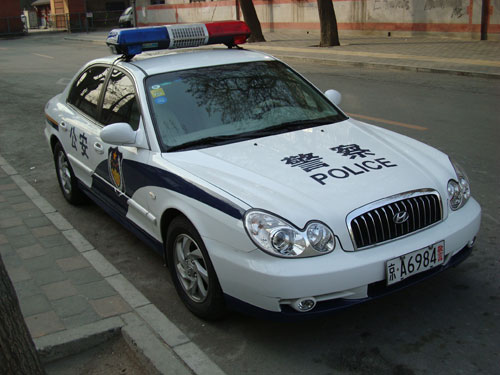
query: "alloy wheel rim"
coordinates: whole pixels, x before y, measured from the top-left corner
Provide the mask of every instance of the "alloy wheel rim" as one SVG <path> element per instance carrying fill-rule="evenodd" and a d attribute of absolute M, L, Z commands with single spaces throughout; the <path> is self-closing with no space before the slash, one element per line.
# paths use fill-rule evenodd
<path fill-rule="evenodd" d="M 209 287 L 209 278 L 205 259 L 201 250 L 196 242 L 192 238 L 185 234 L 180 234 L 176 239 L 174 243 L 174 261 L 177 277 L 187 296 L 193 301 L 199 303 L 203 302 L 207 298 Z"/>
<path fill-rule="evenodd" d="M 60 178 L 61 184 L 61 186 L 65 194 L 67 195 L 71 194 L 71 173 L 70 171 L 68 162 L 66 157 L 62 151 L 60 151 L 58 155 L 58 173 Z"/>

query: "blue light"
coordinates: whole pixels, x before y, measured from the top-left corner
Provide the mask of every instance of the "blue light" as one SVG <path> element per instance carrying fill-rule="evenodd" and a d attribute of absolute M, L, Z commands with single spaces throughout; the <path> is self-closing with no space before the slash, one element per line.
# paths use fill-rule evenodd
<path fill-rule="evenodd" d="M 121 54 L 128 56 L 132 56 L 147 50 L 154 50 L 162 48 L 168 48 L 170 41 L 167 29 L 164 25 L 159 27 L 136 28 L 132 29 L 115 29 L 109 32 L 106 42 L 108 46 L 110 46 L 114 53 Z"/>

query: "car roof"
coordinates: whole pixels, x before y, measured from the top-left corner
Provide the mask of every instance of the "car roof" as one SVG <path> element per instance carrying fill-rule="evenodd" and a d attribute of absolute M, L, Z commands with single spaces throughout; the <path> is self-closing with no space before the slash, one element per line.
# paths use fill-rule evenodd
<path fill-rule="evenodd" d="M 241 49 L 215 48 L 213 49 L 181 50 L 154 52 L 147 52 L 137 56 L 128 62 L 121 62 L 116 65 L 122 65 L 131 64 L 138 67 L 149 75 L 154 75 L 160 73 L 210 66 L 259 61 L 269 61 L 276 60 L 271 56 L 258 52 Z"/>

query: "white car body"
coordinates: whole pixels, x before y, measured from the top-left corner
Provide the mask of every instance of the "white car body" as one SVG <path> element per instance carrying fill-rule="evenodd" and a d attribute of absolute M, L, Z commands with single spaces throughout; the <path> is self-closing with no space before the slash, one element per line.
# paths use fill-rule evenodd
<path fill-rule="evenodd" d="M 455 263 L 452 258 L 473 243 L 480 226 L 481 208 L 472 197 L 462 208 L 454 211 L 449 208 L 447 182 L 458 177 L 448 157 L 440 151 L 402 135 L 349 118 L 345 121 L 217 146 L 176 152 L 162 152 L 151 116 L 144 81 L 146 77 L 163 72 L 226 64 L 276 60 L 269 55 L 243 50 L 215 50 L 175 53 L 131 61 L 116 61 L 114 65 L 133 77 L 142 115 L 133 146 L 118 146 L 125 164 L 135 166 L 134 172 L 121 177 L 127 190 L 118 193 L 115 201 L 104 202 L 108 212 L 161 251 L 165 240 L 161 219 L 169 212 L 181 212 L 195 227 L 204 242 L 227 302 L 243 309 L 287 315 L 303 314 L 288 307 L 303 299 L 313 298 L 318 304 L 309 314 L 315 314 L 367 300 L 406 285 L 403 281 L 386 287 L 387 261 L 444 241 L 444 263 L 432 270 L 437 272 Z M 349 227 L 348 217 L 353 211 L 387 198 L 394 200 L 427 191 L 437 192 L 440 199 L 442 219 L 419 231 L 360 250 L 356 249 Z M 95 174 L 107 161 L 110 146 L 100 138 L 102 127 L 66 102 L 73 80 L 62 93 L 50 100 L 46 107 L 47 123 L 45 133 L 50 145 L 60 142 L 80 183 L 92 193 L 101 179 Z M 244 225 L 244 214 L 251 209 L 264 210 L 284 219 L 300 230 L 315 219 L 326 224 L 336 236 L 336 248 L 328 254 L 294 259 L 274 256 L 260 249 L 250 238 Z M 286 163 L 286 157 L 308 153 L 321 157 L 325 166 L 309 172 Z M 82 158 L 81 149 L 72 147 L 69 135 L 73 128 L 86 137 L 88 158 Z M 331 149 L 343 145 L 357 145 L 366 152 L 353 157 Z M 89 62 L 75 77 L 88 67 L 97 64 L 112 64 L 116 56 Z M 381 291 L 371 293 L 370 286 L 383 285 Z"/>

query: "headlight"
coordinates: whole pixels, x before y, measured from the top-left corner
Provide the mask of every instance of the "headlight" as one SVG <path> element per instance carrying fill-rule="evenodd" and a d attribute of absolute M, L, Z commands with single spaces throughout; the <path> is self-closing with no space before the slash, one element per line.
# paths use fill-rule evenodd
<path fill-rule="evenodd" d="M 249 236 L 256 245 L 261 249 L 273 255 L 283 257 L 307 257 L 325 254 L 334 250 L 335 246 L 335 237 L 333 233 L 325 224 L 315 221 L 308 223 L 304 230 L 299 230 L 284 220 L 269 213 L 257 210 L 250 210 L 245 214 L 244 221 L 245 227 Z"/>
<path fill-rule="evenodd" d="M 450 209 L 457 210 L 465 205 L 471 195 L 469 181 L 467 176 L 465 172 L 460 165 L 450 160 L 455 170 L 457 178 L 456 180 L 450 180 L 447 187 L 448 191 Z"/>

